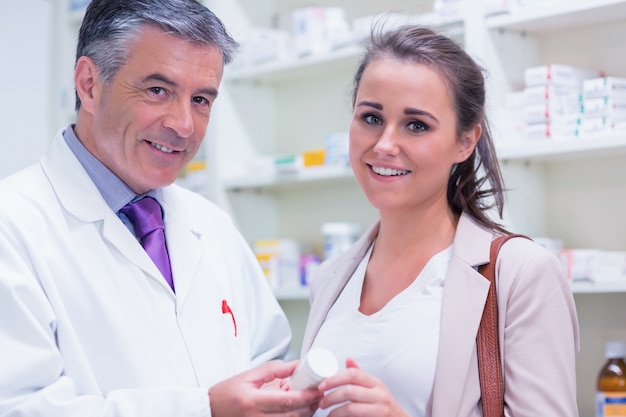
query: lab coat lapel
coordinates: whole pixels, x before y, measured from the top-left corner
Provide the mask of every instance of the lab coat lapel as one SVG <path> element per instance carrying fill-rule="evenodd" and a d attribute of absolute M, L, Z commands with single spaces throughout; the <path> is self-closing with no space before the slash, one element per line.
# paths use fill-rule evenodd
<path fill-rule="evenodd" d="M 59 200 L 67 212 L 83 222 L 90 223 L 95 223 L 103 238 L 125 257 L 143 271 L 169 288 L 157 267 L 138 241 L 106 203 L 96 186 L 66 143 L 60 131 L 51 144 L 49 151 L 41 158 L 41 165 Z"/>
<path fill-rule="evenodd" d="M 130 230 L 121 221 L 113 211 L 109 210 L 105 216 L 102 228 L 102 232 L 103 238 L 119 251 L 130 262 L 134 264 L 153 279 L 155 279 L 168 290 L 169 286 L 153 261 Z"/>
<path fill-rule="evenodd" d="M 174 196 L 178 192 L 175 187 L 166 187 L 163 191 L 163 210 L 165 214 L 165 232 L 176 294 L 177 304 L 182 305 L 188 296 L 197 275 L 203 252 L 202 247 L 201 232 L 191 221 L 192 216 L 188 212 L 187 208 L 180 204 L 181 199 Z"/>

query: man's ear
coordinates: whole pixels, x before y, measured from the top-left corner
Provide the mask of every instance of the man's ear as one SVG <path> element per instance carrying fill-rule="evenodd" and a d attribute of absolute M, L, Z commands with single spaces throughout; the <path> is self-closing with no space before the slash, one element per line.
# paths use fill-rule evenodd
<path fill-rule="evenodd" d="M 462 133 L 458 148 L 458 158 L 456 162 L 459 163 L 465 161 L 471 154 L 475 148 L 481 136 L 482 132 L 482 127 L 479 123 L 472 128 Z"/>
<path fill-rule="evenodd" d="M 94 114 L 98 102 L 101 89 L 101 84 L 97 68 L 93 60 L 85 56 L 81 56 L 77 61 L 75 66 L 74 75 L 75 88 L 81 102 L 81 109 L 83 109 L 89 113 Z"/>

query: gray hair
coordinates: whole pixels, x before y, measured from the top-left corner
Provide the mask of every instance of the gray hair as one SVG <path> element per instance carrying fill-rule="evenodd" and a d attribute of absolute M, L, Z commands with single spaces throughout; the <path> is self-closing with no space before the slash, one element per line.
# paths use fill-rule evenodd
<path fill-rule="evenodd" d="M 128 59 L 130 44 L 145 26 L 149 25 L 193 42 L 219 48 L 221 50 L 224 64 L 231 62 L 238 47 L 237 42 L 230 36 L 220 19 L 210 10 L 195 0 L 92 0 L 87 9 L 79 33 L 76 56 L 77 61 L 81 56 L 86 56 L 93 60 L 105 82 L 111 80 L 118 70 Z M 76 111 L 81 107 L 80 99 L 76 94 Z"/>

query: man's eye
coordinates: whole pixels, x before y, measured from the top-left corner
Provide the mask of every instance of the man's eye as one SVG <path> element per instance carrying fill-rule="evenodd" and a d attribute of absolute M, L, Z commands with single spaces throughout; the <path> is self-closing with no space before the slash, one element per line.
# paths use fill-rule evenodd
<path fill-rule="evenodd" d="M 151 87 L 150 90 L 153 94 L 158 95 L 162 95 L 164 94 L 166 90 L 160 87 Z"/>
<path fill-rule="evenodd" d="M 197 96 L 199 97 L 194 97 L 192 100 L 194 103 L 203 105 L 207 105 L 210 103 L 208 99 L 204 98 L 205 97 Z"/>

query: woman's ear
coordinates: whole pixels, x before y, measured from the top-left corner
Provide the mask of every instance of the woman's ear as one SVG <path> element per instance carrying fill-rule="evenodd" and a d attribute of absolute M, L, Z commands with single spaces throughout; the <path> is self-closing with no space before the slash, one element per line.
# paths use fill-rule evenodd
<path fill-rule="evenodd" d="M 76 63 L 74 73 L 74 77 L 76 92 L 81 102 L 81 108 L 90 113 L 95 114 L 95 108 L 99 99 L 100 87 L 99 75 L 95 63 L 89 58 L 85 56 L 81 56 Z"/>
<path fill-rule="evenodd" d="M 479 123 L 472 128 L 462 133 L 460 141 L 458 143 L 459 145 L 457 150 L 458 152 L 458 159 L 455 161 L 458 163 L 465 161 L 471 154 L 475 148 L 481 136 L 482 132 L 482 127 Z"/>

